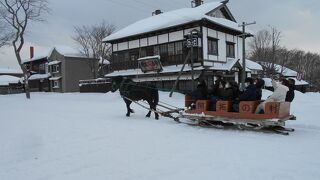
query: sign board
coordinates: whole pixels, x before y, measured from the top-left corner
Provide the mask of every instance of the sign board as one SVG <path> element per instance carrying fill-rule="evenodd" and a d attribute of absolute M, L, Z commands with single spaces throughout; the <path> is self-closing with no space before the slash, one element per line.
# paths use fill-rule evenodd
<path fill-rule="evenodd" d="M 198 38 L 190 38 L 192 39 L 187 39 L 187 41 L 186 45 L 188 48 L 193 47 L 197 47 L 198 45 Z"/>
<path fill-rule="evenodd" d="M 141 70 L 143 73 L 152 72 L 161 72 L 163 70 L 160 59 L 160 56 L 149 56 L 151 57 L 146 57 L 138 59 L 139 66 Z"/>

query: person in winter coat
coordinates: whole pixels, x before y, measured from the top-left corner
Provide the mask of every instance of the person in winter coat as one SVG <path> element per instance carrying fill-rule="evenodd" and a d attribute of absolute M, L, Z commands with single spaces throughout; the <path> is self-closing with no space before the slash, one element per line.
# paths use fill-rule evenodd
<path fill-rule="evenodd" d="M 203 100 L 207 99 L 207 86 L 205 81 L 203 80 L 204 81 L 200 81 L 197 86 L 197 89 L 195 91 L 191 92 L 191 97 L 192 95 L 193 99 L 198 100 Z"/>
<path fill-rule="evenodd" d="M 262 98 L 262 90 L 265 84 L 265 81 L 262 79 L 259 78 L 255 80 L 255 83 L 257 91 L 257 95 L 256 100 L 261 100 Z"/>
<path fill-rule="evenodd" d="M 257 92 L 256 87 L 252 78 L 249 77 L 245 79 L 245 84 L 246 88 L 244 92 L 239 96 L 238 101 L 233 104 L 233 110 L 236 112 L 240 111 L 239 110 L 239 105 L 240 101 L 255 101 L 257 97 Z"/>
<path fill-rule="evenodd" d="M 289 91 L 287 92 L 285 101 L 288 102 L 292 102 L 295 96 L 295 91 L 294 93 L 295 87 L 295 80 L 293 79 L 288 79 L 287 82 L 287 86 L 289 89 Z"/>
<path fill-rule="evenodd" d="M 227 101 L 234 101 L 238 96 L 238 90 L 233 82 L 226 82 L 225 88 L 221 91 L 221 99 Z"/>
<path fill-rule="evenodd" d="M 255 101 L 257 97 L 257 92 L 256 87 L 254 83 L 254 80 L 251 78 L 249 77 L 245 79 L 245 84 L 246 88 L 244 92 L 239 96 L 239 101 Z"/>
<path fill-rule="evenodd" d="M 272 85 L 274 89 L 274 91 L 272 95 L 267 98 L 264 102 L 260 103 L 256 109 L 255 113 L 258 114 L 265 110 L 265 104 L 268 102 L 285 102 L 287 92 L 289 91 L 289 88 L 286 86 L 280 83 L 275 81 L 275 79 L 272 80 Z"/>

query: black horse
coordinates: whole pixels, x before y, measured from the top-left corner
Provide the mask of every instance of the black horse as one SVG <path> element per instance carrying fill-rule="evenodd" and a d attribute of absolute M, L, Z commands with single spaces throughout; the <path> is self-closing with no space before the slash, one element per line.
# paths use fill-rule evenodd
<path fill-rule="evenodd" d="M 130 117 L 130 113 L 134 113 L 134 112 L 130 107 L 130 105 L 133 101 L 146 100 L 150 106 L 150 109 L 151 109 L 154 110 L 155 115 L 155 119 L 159 119 L 159 115 L 155 112 L 159 99 L 159 94 L 157 89 L 153 86 L 140 83 L 139 84 L 135 82 L 130 79 L 125 79 L 121 76 L 116 77 L 112 78 L 112 87 L 111 92 L 115 92 L 119 89 L 120 93 L 126 104 L 127 109 L 127 113 L 126 116 Z M 148 115 L 147 113 L 146 117 L 150 117 L 151 113 L 149 109 Z"/>

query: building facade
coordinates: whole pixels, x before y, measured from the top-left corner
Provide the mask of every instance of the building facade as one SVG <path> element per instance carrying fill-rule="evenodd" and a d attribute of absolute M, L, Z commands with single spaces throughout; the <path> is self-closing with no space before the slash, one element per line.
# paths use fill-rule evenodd
<path fill-rule="evenodd" d="M 62 92 L 60 93 L 69 92 L 80 92 L 79 81 L 85 79 L 91 79 L 96 77 L 97 73 L 98 65 L 98 59 L 89 58 L 82 56 L 78 51 L 68 47 L 56 47 L 51 49 L 47 55 L 35 57 L 25 61 L 24 65 L 25 63 L 30 73 L 29 80 L 32 91 L 39 91 Z"/>
<path fill-rule="evenodd" d="M 112 54 L 111 65 L 113 72 L 105 76 L 110 77 L 121 75 L 133 78 L 137 81 L 147 81 L 152 82 L 158 86 L 167 89 L 172 87 L 183 64 L 186 60 L 187 64 L 180 79 L 178 90 L 188 90 L 192 89 L 191 79 L 199 79 L 205 80 L 211 86 L 217 77 L 221 76 L 228 80 L 239 81 L 239 74 L 242 70 L 240 63 L 242 60 L 242 31 L 239 27 L 235 19 L 227 6 L 227 1 L 222 2 L 214 2 L 203 4 L 196 4 L 196 7 L 180 9 L 173 11 L 158 14 L 148 18 L 139 21 L 105 38 L 103 42 L 112 44 Z M 142 73 L 138 66 L 138 58 L 157 56 L 160 56 L 160 60 L 163 67 L 163 71 L 159 73 Z M 252 34 L 246 34 L 248 37 Z"/>

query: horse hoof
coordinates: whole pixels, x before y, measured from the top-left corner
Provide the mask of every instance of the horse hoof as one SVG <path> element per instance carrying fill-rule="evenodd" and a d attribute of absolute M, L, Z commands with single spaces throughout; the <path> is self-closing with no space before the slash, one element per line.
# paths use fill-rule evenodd
<path fill-rule="evenodd" d="M 159 120 L 159 117 L 155 117 L 156 120 Z"/>
<path fill-rule="evenodd" d="M 128 117 L 130 117 L 130 115 L 128 114 L 125 115 Z"/>
<path fill-rule="evenodd" d="M 146 115 L 147 118 L 150 118 L 150 115 Z"/>

